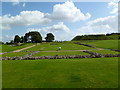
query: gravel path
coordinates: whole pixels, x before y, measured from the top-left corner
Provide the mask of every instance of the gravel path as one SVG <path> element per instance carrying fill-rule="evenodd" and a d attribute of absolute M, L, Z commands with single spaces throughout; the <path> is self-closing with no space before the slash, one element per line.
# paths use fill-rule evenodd
<path fill-rule="evenodd" d="M 37 45 L 34 45 L 24 48 L 18 50 L 12 51 L 15 52 L 19 52 L 29 48 L 31 48 Z"/>

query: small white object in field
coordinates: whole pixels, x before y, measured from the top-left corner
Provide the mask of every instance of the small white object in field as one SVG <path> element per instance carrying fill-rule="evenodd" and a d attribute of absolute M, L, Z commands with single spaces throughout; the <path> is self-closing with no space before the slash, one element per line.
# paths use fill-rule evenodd
<path fill-rule="evenodd" d="M 61 47 L 58 47 L 58 50 L 61 50 Z"/>
<path fill-rule="evenodd" d="M 40 43 L 36 43 L 36 45 L 40 45 Z"/>

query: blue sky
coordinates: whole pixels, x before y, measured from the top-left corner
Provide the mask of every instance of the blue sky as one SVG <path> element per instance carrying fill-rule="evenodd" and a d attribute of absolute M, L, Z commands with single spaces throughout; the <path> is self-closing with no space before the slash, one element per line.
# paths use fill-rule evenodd
<path fill-rule="evenodd" d="M 23 36 L 26 32 L 33 31 L 39 31 L 44 39 L 47 33 L 52 32 L 55 36 L 55 40 L 70 40 L 77 35 L 94 34 L 101 34 L 117 32 L 117 24 L 116 26 L 117 20 L 117 11 L 116 9 L 118 8 L 116 3 L 114 2 L 77 2 L 67 1 L 65 2 L 20 2 L 16 4 L 15 4 L 11 2 L 3 2 L 2 5 L 2 15 L 0 19 L 2 19 L 2 37 L 1 37 L 4 42 L 9 41 L 13 39 L 15 35 Z"/>

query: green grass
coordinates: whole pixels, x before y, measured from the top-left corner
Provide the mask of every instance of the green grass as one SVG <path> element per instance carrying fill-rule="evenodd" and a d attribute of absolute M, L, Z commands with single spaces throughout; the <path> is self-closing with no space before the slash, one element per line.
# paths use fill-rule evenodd
<path fill-rule="evenodd" d="M 59 51 L 55 52 L 40 52 L 32 56 L 49 56 L 62 55 L 88 55 L 90 54 L 80 51 Z"/>
<path fill-rule="evenodd" d="M 58 47 L 59 47 L 63 48 L 60 50 L 78 50 L 91 49 L 95 49 L 93 48 L 92 48 L 80 45 L 75 44 L 71 42 L 67 42 L 59 43 L 55 42 L 57 43 L 54 42 L 52 43 L 43 43 L 32 48 L 31 48 L 25 50 L 36 51 L 40 51 L 38 50 L 43 51 L 53 51 L 58 49 Z"/>
<path fill-rule="evenodd" d="M 31 43 L 27 44 L 25 44 L 20 46 L 16 46 L 8 45 L 2 45 L 2 51 L 0 51 L 1 52 L 8 52 L 20 49 L 24 48 L 28 46 L 35 45 Z"/>
<path fill-rule="evenodd" d="M 120 53 L 116 51 L 106 50 L 90 50 L 91 52 L 95 52 L 101 54 L 118 54 Z"/>
<path fill-rule="evenodd" d="M 3 88 L 117 88 L 118 86 L 118 58 L 93 58 L 89 59 L 85 58 L 87 59 L 66 59 L 48 60 L 12 60 L 2 61 L 2 67 L 3 73 L 2 75 L 3 81 L 2 80 Z"/>
<path fill-rule="evenodd" d="M 120 40 L 88 40 L 84 41 L 80 41 L 81 43 L 85 43 L 86 44 L 95 46 L 100 48 L 109 49 L 118 49 L 119 44 L 118 46 L 119 42 L 120 44 Z"/>
<path fill-rule="evenodd" d="M 2 57 L 7 57 L 5 56 L 9 57 L 22 56 L 26 55 L 27 54 L 31 52 L 11 52 L 13 53 L 8 53 L 2 54 Z"/>

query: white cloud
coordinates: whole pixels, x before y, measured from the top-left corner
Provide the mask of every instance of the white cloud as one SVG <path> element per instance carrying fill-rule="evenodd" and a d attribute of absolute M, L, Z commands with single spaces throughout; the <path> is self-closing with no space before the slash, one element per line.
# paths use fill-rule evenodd
<path fill-rule="evenodd" d="M 81 34 L 80 35 L 85 34 L 104 34 L 109 33 L 118 32 L 118 16 L 107 16 L 109 17 L 99 18 L 94 20 L 87 23 L 87 25 L 80 28 L 78 30 L 76 34 L 79 34 L 77 35 Z"/>
<path fill-rule="evenodd" d="M 116 14 L 118 11 L 118 2 L 114 1 L 112 1 L 108 3 L 108 8 L 109 8 L 113 9 L 109 12 L 112 14 Z"/>
<path fill-rule="evenodd" d="M 70 30 L 66 25 L 65 26 L 63 22 L 59 22 L 59 23 L 48 27 L 38 28 L 37 29 L 33 28 L 29 28 L 27 31 L 27 32 L 32 31 L 37 31 L 45 33 L 49 32 L 53 32 L 64 31 L 68 33 L 70 32 Z"/>
<path fill-rule="evenodd" d="M 23 3 L 23 7 L 27 6 L 26 5 L 26 3 Z"/>
<path fill-rule="evenodd" d="M 107 16 L 107 17 L 95 19 L 95 20 L 88 22 L 89 25 L 94 26 L 106 25 L 110 26 L 115 29 L 117 29 L 117 26 L 118 22 L 117 24 L 118 18 L 118 16 Z"/>
<path fill-rule="evenodd" d="M 2 18 L 2 28 L 3 30 L 8 29 L 6 30 L 13 28 L 11 27 L 22 26 L 38 25 L 46 25 L 51 22 L 54 21 L 58 20 L 63 22 L 64 21 L 69 21 L 74 22 L 82 20 L 85 20 L 91 17 L 91 16 L 88 12 L 85 16 L 80 10 L 80 9 L 77 8 L 72 1 L 66 1 L 66 2 L 62 4 L 58 4 L 54 5 L 53 10 L 54 11 L 50 14 L 51 13 L 45 13 L 38 11 L 23 11 L 19 13 L 21 14 L 14 16 L 9 15 L 5 15 L 1 17 L 0 18 L 1 20 Z M 16 2 L 14 1 L 19 2 L 19 0 L 13 0 L 14 2 Z M 27 4 L 23 3 L 23 7 L 25 7 L 25 5 Z"/>
<path fill-rule="evenodd" d="M 0 36 L 0 40 L 4 41 L 5 42 L 10 42 L 10 40 L 13 40 L 14 36 L 4 35 L 1 37 Z"/>
<path fill-rule="evenodd" d="M 51 23 L 51 20 L 47 18 L 44 17 L 44 13 L 43 13 L 39 11 L 23 11 L 21 12 L 19 13 L 21 14 L 14 16 L 9 15 L 5 15 L 1 17 L 0 18 L 1 20 L 2 18 L 2 30 L 7 29 L 11 29 L 13 27 L 19 26 L 23 26 L 38 25 L 45 25 L 49 23 L 50 21 Z"/>
<path fill-rule="evenodd" d="M 65 26 L 63 22 L 59 22 L 59 23 L 48 27 L 38 28 L 37 29 L 33 28 L 29 28 L 27 31 L 27 32 L 32 31 L 37 31 L 41 33 L 44 38 L 45 38 L 46 34 L 49 33 L 53 33 L 55 36 L 57 40 L 64 40 L 68 38 L 68 36 L 70 36 L 71 31 L 70 30 L 66 25 Z"/>
<path fill-rule="evenodd" d="M 11 1 L 13 6 L 18 5 L 20 5 L 20 0 L 11 0 L 10 3 Z M 25 7 L 26 5 L 26 3 L 24 3 L 23 2 L 22 7 Z M 25 1 L 26 0 L 24 0 L 24 1 Z"/>
<path fill-rule="evenodd" d="M 17 5 L 21 2 L 18 0 L 11 0 L 13 6 L 14 5 Z"/>
<path fill-rule="evenodd" d="M 70 32 L 70 30 L 66 25 L 65 26 L 63 22 L 61 22 L 59 23 L 49 27 L 47 27 L 43 28 L 49 31 L 57 31 L 55 32 L 62 30 L 68 32 Z"/>
<path fill-rule="evenodd" d="M 53 9 L 53 13 L 52 14 L 48 14 L 46 15 L 47 17 L 52 19 L 55 20 L 62 20 L 76 22 L 76 21 L 85 20 L 91 17 L 92 16 L 88 13 L 86 13 L 86 15 L 81 12 L 81 10 L 76 7 L 72 1 L 66 1 L 66 2 L 62 4 L 58 4 L 54 5 Z"/>

